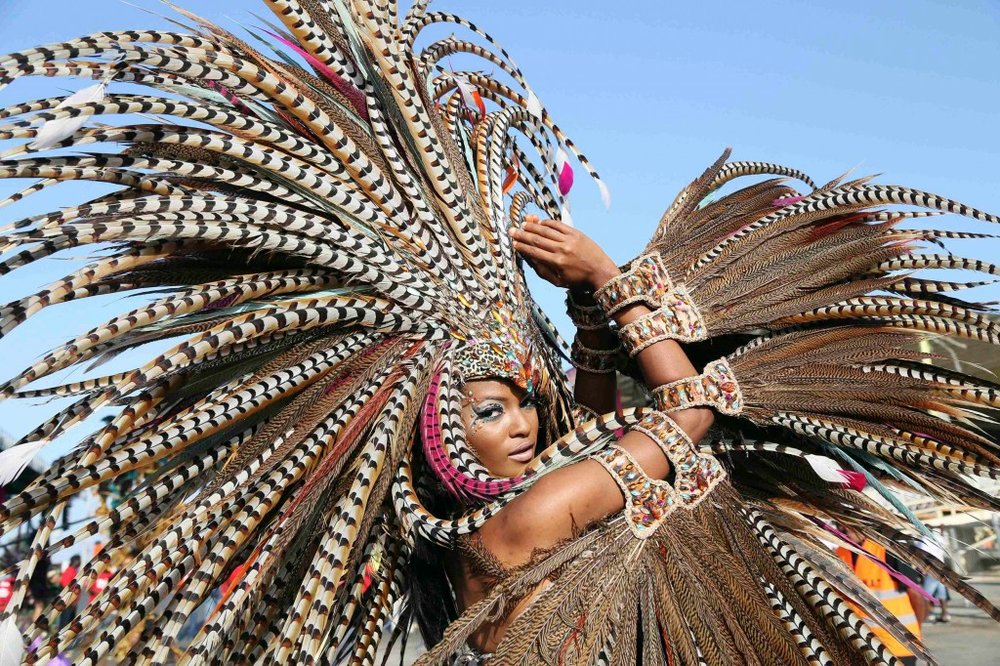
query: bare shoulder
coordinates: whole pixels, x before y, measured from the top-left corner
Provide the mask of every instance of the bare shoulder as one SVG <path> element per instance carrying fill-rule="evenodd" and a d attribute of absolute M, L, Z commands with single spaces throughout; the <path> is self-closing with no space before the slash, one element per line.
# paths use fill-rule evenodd
<path fill-rule="evenodd" d="M 598 462 L 585 460 L 546 475 L 487 522 L 480 530 L 485 545 L 505 565 L 516 566 L 527 562 L 536 550 L 549 548 L 561 541 L 577 534 L 588 526 L 623 507 L 624 500 L 616 484 Z"/>

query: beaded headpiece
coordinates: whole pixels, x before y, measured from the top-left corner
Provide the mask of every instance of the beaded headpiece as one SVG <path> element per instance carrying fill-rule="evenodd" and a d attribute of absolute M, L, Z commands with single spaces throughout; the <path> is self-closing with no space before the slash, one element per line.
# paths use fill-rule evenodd
<path fill-rule="evenodd" d="M 533 358 L 533 343 L 525 336 L 524 327 L 515 326 L 511 309 L 494 308 L 482 337 L 468 340 L 459 349 L 455 357 L 455 363 L 461 382 L 477 379 L 500 378 L 509 380 L 528 392 L 535 392 L 541 388 L 544 374 L 540 365 Z"/>

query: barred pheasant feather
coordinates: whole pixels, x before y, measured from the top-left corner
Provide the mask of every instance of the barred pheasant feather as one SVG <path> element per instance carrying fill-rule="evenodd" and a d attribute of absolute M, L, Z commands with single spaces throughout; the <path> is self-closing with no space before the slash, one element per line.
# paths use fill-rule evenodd
<path fill-rule="evenodd" d="M 602 447 L 644 414 L 636 409 L 576 423 L 560 360 L 565 344 L 529 295 L 507 232 L 533 205 L 549 217 L 566 217 L 572 154 L 609 201 L 597 172 L 546 112 L 510 55 L 476 25 L 418 0 L 401 16 L 394 2 L 363 0 L 264 0 L 278 22 L 248 31 L 258 46 L 186 12 L 187 32 L 129 31 L 101 33 L 0 57 L 0 88 L 32 74 L 96 80 L 75 94 L 0 109 L 0 139 L 15 142 L 0 157 L 0 177 L 35 181 L 0 204 L 13 204 L 69 180 L 102 181 L 119 189 L 80 205 L 14 221 L 2 230 L 0 276 L 73 247 L 100 248 L 90 264 L 0 309 L 0 337 L 51 305 L 107 294 L 147 296 L 144 304 L 71 338 L 0 386 L 3 399 L 65 397 L 74 399 L 0 458 L 6 482 L 42 447 L 106 405 L 118 415 L 0 506 L 0 534 L 40 517 L 43 523 L 16 573 L 14 598 L 0 617 L 5 637 L 21 645 L 13 621 L 38 561 L 96 533 L 111 534 L 106 546 L 26 634 L 26 663 L 44 662 L 72 644 L 83 646 L 79 663 L 95 664 L 126 644 L 129 663 L 169 663 L 180 627 L 224 580 L 233 584 L 184 654 L 183 663 L 374 663 L 377 646 L 397 639 L 413 619 L 406 566 L 415 538 L 447 545 L 475 530 L 540 476 Z M 998 502 L 968 483 L 967 475 L 997 478 L 998 446 L 975 425 L 1000 403 L 998 385 L 927 364 L 914 342 L 948 335 L 997 345 L 1000 335 L 986 308 L 950 295 L 982 282 L 949 282 L 911 275 L 914 270 L 964 268 L 996 276 L 1000 267 L 919 250 L 955 234 L 899 227 L 924 213 L 887 211 L 877 206 L 903 204 L 997 223 L 996 218 L 953 201 L 911 189 L 839 180 L 801 195 L 784 180 L 769 178 L 704 205 L 707 195 L 737 177 L 768 175 L 813 182 L 800 171 L 760 162 L 726 162 L 727 154 L 677 197 L 647 248 L 687 290 L 713 342 L 742 388 L 745 420 L 727 419 L 702 449 L 728 461 L 733 485 L 699 508 L 700 519 L 672 526 L 637 550 L 615 518 L 513 577 L 457 620 L 424 660 L 446 662 L 475 628 L 558 570 L 558 582 L 522 615 L 496 656 L 497 663 L 636 663 L 730 663 L 738 656 L 781 654 L 791 663 L 887 663 L 893 659 L 844 600 L 849 599 L 904 640 L 913 640 L 821 547 L 826 519 L 854 524 L 904 557 L 921 557 L 904 546 L 916 530 L 902 515 L 815 474 L 815 460 L 833 458 L 885 490 L 897 482 L 992 509 Z M 511 341 L 532 351 L 537 367 L 519 369 L 546 397 L 545 448 L 519 479 L 493 479 L 466 444 L 459 416 L 461 376 L 455 353 L 477 346 L 502 357 Z M 146 474 L 118 508 L 56 541 L 52 534 L 69 498 L 132 470 Z M 175 345 L 128 371 L 45 387 L 37 384 L 65 369 L 92 365 L 159 340 Z M 458 516 L 437 516 L 421 503 L 421 475 L 429 468 L 473 510 Z M 54 619 L 115 564 L 108 586 L 61 632 Z M 457 52 L 479 57 L 509 77 L 515 87 L 477 71 L 448 71 L 440 62 Z M 466 31 L 418 49 L 414 43 L 425 27 L 444 24 Z M 955 575 L 924 560 L 997 618 L 1000 613 Z M 97 122 L 114 114 L 140 114 L 155 121 L 120 126 Z M 717 546 L 698 552 L 680 537 L 698 533 Z M 752 623 L 739 627 L 732 595 Z M 121 83 L 145 87 L 145 94 L 116 92 Z"/>

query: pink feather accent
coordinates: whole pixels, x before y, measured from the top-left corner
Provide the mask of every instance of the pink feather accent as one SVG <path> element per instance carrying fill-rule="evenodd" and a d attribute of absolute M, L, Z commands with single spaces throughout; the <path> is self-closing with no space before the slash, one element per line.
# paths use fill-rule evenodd
<path fill-rule="evenodd" d="M 772 205 L 778 207 L 782 207 L 798 203 L 804 200 L 805 196 L 789 196 L 775 199 L 772 203 Z"/>
<path fill-rule="evenodd" d="M 341 77 L 320 60 L 296 43 L 280 35 L 270 31 L 263 31 L 293 50 L 302 57 L 324 78 L 349 100 L 358 115 L 367 121 L 369 117 L 367 106 L 364 94 L 355 86 Z"/>
<path fill-rule="evenodd" d="M 838 473 L 845 478 L 844 484 L 851 489 L 860 492 L 867 486 L 867 478 L 860 472 L 845 470 L 841 469 Z"/>
<path fill-rule="evenodd" d="M 467 498 L 490 499 L 508 491 L 525 478 L 521 477 L 483 481 L 474 478 L 456 468 L 447 452 L 443 441 L 438 413 L 438 404 L 440 392 L 440 372 L 432 378 L 424 403 L 420 418 L 422 450 L 431 469 L 448 491 L 460 499 Z"/>
<path fill-rule="evenodd" d="M 560 192 L 563 196 L 567 195 L 574 183 L 574 175 L 573 170 L 569 163 L 568 157 L 562 149 L 557 150 L 556 164 L 558 185 Z"/>
<path fill-rule="evenodd" d="M 205 86 L 214 91 L 219 93 L 238 109 L 245 114 L 259 117 L 254 111 L 241 100 L 227 87 L 212 80 L 205 80 Z"/>

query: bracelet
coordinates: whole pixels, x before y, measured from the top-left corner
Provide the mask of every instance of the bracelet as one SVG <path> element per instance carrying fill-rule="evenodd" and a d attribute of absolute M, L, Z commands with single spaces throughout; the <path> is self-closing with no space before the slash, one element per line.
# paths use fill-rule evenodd
<path fill-rule="evenodd" d="M 567 313 L 570 319 L 577 329 L 590 331 L 597 330 L 601 330 L 609 326 L 609 321 L 600 305 L 596 304 L 580 304 L 574 299 L 572 291 L 568 291 L 566 299 Z"/>
<path fill-rule="evenodd" d="M 619 328 L 619 336 L 629 357 L 633 357 L 652 344 L 667 339 L 691 342 L 708 338 L 708 332 L 704 319 L 693 300 L 683 285 L 673 284 L 658 254 L 650 253 L 635 260 L 627 271 L 613 278 L 595 292 L 594 297 L 608 315 L 612 316 L 631 304 L 642 303 L 654 310 Z"/>
<path fill-rule="evenodd" d="M 690 342 L 705 339 L 708 333 L 700 313 L 683 286 L 677 285 L 663 295 L 660 307 L 632 321 L 619 329 L 619 337 L 628 355 L 633 357 L 652 344 L 669 339 Z"/>
<path fill-rule="evenodd" d="M 724 414 L 737 415 L 743 411 L 744 403 L 740 387 L 726 359 L 722 358 L 708 364 L 702 374 L 660 386 L 652 390 L 656 410 L 670 412 L 697 406 L 709 406 Z"/>
<path fill-rule="evenodd" d="M 715 457 L 701 453 L 687 434 L 665 412 L 653 411 L 631 429 L 644 433 L 655 442 L 673 466 L 675 476 L 673 488 L 682 505 L 691 508 L 697 505 L 709 491 L 726 476 L 725 470 Z"/>
<path fill-rule="evenodd" d="M 595 374 L 611 374 L 616 372 L 621 365 L 623 357 L 621 346 L 605 350 L 588 348 L 580 342 L 579 337 L 575 337 L 572 345 L 570 358 L 573 365 L 578 369 Z"/>
<path fill-rule="evenodd" d="M 591 456 L 613 477 L 625 497 L 624 515 L 633 534 L 641 540 L 650 537 L 677 507 L 692 509 L 698 505 L 716 485 L 726 478 L 726 471 L 714 456 L 700 453 L 686 433 L 666 413 L 653 411 L 632 428 L 646 435 L 663 451 L 674 471 L 674 483 L 649 478 L 635 459 L 623 448 L 613 445 Z"/>
<path fill-rule="evenodd" d="M 675 507 L 676 499 L 673 489 L 667 482 L 648 478 L 635 459 L 624 449 L 616 445 L 612 445 L 590 457 L 603 466 L 617 483 L 625 497 L 624 515 L 631 530 L 636 537 L 644 539 L 652 535 Z"/>
<path fill-rule="evenodd" d="M 595 300 L 609 318 L 633 303 L 641 302 L 652 308 L 660 308 L 662 296 L 673 286 L 659 256 L 653 252 L 642 256 L 633 261 L 629 269 L 614 277 L 594 292 Z"/>

